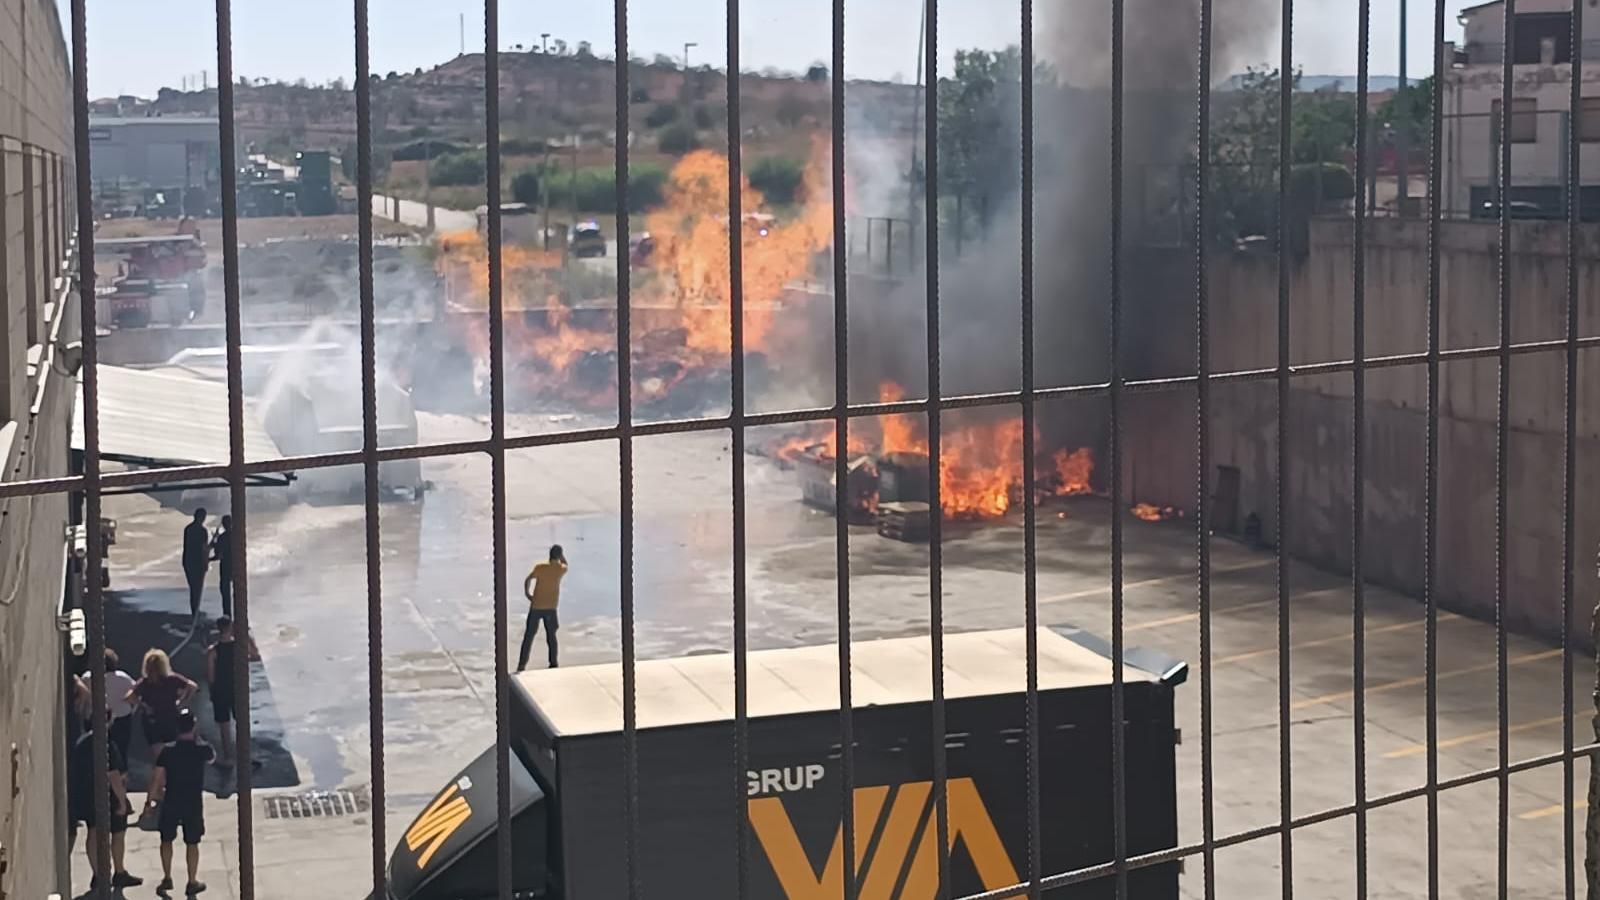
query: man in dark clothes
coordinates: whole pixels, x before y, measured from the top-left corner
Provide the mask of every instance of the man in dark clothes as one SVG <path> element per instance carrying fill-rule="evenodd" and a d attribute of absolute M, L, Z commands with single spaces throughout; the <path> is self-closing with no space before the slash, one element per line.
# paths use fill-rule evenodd
<path fill-rule="evenodd" d="M 79 821 L 87 826 L 86 849 L 96 885 L 100 883 L 103 875 L 98 869 L 96 844 L 99 829 L 95 807 L 93 784 L 95 765 L 92 730 L 86 728 L 72 746 L 69 762 L 68 804 L 74 829 Z M 125 867 L 125 835 L 131 810 L 126 791 L 126 768 L 125 757 L 116 743 L 108 741 L 107 782 L 110 795 L 108 808 L 111 858 L 113 869 L 111 884 L 114 888 L 132 887 L 142 884 L 142 879 L 129 873 Z"/>
<path fill-rule="evenodd" d="M 232 617 L 232 574 L 231 515 L 224 514 L 221 518 L 221 528 L 212 541 L 211 546 L 211 559 L 217 561 L 219 574 L 222 611 L 224 617 Z"/>
<path fill-rule="evenodd" d="M 234 654 L 237 646 L 232 619 L 226 614 L 216 620 L 217 640 L 206 649 L 207 678 L 212 706 L 221 741 L 222 756 L 218 764 L 226 768 L 233 764 L 235 753 L 235 686 L 235 669 Z M 260 656 L 253 639 L 246 641 L 247 660 L 259 662 Z M 259 760 L 252 760 L 253 764 L 259 769 Z"/>
<path fill-rule="evenodd" d="M 193 521 L 184 529 L 182 562 L 189 589 L 191 610 L 191 614 L 198 616 L 210 552 L 210 538 L 205 523 L 207 512 L 203 507 L 194 512 Z"/>
<path fill-rule="evenodd" d="M 173 847 L 179 828 L 183 829 L 188 879 L 185 894 L 191 898 L 205 890 L 206 885 L 198 880 L 200 844 L 204 834 L 203 804 L 202 797 L 206 767 L 215 756 L 212 747 L 197 738 L 195 714 L 187 708 L 178 711 L 178 739 L 162 751 L 156 762 L 156 771 L 149 793 L 149 803 L 158 804 L 158 820 L 163 878 L 156 891 L 164 896 L 174 888 L 171 876 Z"/>

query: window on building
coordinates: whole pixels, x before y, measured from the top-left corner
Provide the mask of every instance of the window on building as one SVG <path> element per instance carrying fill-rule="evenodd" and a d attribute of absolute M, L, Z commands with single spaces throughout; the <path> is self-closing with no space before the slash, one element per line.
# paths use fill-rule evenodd
<path fill-rule="evenodd" d="M 1538 139 L 1538 119 L 1537 100 L 1533 98 L 1518 98 L 1513 100 L 1510 140 L 1513 143 L 1536 143 Z M 1492 101 L 1491 114 L 1491 141 L 1497 145 L 1500 141 L 1500 124 L 1502 117 L 1501 101 L 1496 99 Z"/>
<path fill-rule="evenodd" d="M 1579 124 L 1580 140 L 1586 142 L 1600 142 L 1600 96 L 1582 98 L 1580 110 L 1580 120 Z"/>
<path fill-rule="evenodd" d="M 1570 63 L 1572 58 L 1572 38 L 1570 13 L 1565 12 L 1555 13 L 1520 13 L 1515 16 L 1513 40 L 1513 64 L 1549 65 Z"/>

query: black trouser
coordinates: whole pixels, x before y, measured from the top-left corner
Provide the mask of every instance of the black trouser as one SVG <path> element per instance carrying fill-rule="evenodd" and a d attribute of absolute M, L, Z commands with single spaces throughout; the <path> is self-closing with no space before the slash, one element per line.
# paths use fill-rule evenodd
<path fill-rule="evenodd" d="M 195 568 L 185 567 L 185 573 L 189 588 L 191 615 L 197 615 L 201 604 L 206 573 L 206 568 Z"/>
<path fill-rule="evenodd" d="M 517 669 L 520 671 L 526 667 L 533 640 L 538 631 L 541 622 L 544 622 L 548 649 L 548 663 L 551 668 L 558 667 L 558 651 L 557 638 L 558 622 L 557 611 L 553 609 L 543 610 L 530 607 L 521 644 Z"/>
<path fill-rule="evenodd" d="M 220 587 L 222 611 L 223 615 L 232 618 L 232 574 L 230 569 L 223 568 L 219 570 L 220 576 Z"/>

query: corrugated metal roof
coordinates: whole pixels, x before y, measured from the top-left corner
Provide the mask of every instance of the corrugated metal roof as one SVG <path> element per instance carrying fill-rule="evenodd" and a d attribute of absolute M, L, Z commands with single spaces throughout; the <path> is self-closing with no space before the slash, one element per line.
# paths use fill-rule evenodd
<path fill-rule="evenodd" d="M 229 460 L 228 404 L 227 385 L 169 369 L 141 370 L 109 365 L 98 366 L 99 442 L 102 458 L 151 465 L 172 464 L 226 464 Z M 250 402 L 245 403 L 244 442 L 247 460 L 280 458 L 282 454 L 263 426 Z M 73 424 L 72 449 L 84 449 L 82 386 L 80 381 Z"/>

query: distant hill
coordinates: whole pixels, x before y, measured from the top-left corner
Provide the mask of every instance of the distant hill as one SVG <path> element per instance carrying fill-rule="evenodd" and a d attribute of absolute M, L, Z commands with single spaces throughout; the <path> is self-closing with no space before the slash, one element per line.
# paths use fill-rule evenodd
<path fill-rule="evenodd" d="M 1302 75 L 1299 84 L 1301 91 L 1330 91 L 1354 93 L 1357 89 L 1357 77 L 1353 75 Z M 1398 88 L 1399 78 L 1394 75 L 1369 75 L 1369 93 L 1394 91 Z M 1246 76 L 1241 73 L 1228 77 L 1222 88 L 1228 90 L 1238 89 Z M 1413 85 L 1421 79 L 1412 79 Z"/>

